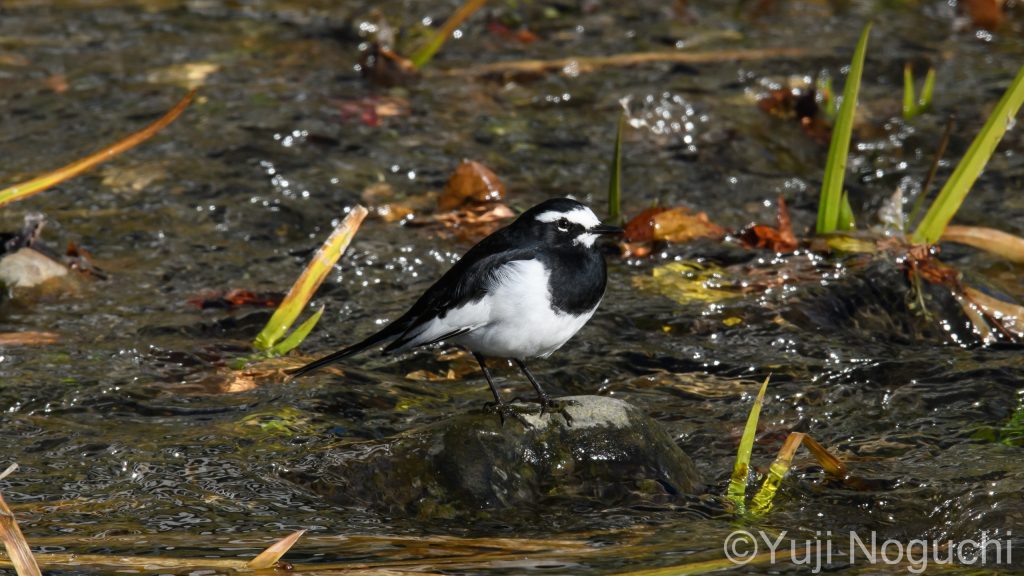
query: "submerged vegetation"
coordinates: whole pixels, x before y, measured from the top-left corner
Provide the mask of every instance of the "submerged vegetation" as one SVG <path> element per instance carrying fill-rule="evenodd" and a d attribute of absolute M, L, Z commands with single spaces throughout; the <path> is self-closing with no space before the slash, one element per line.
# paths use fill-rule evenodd
<path fill-rule="evenodd" d="M 124 140 L 55 171 L 0 190 L 4 215 L 25 225 L 2 238 L 0 279 L 25 247 L 89 281 L 61 292 L 10 290 L 0 306 L 0 379 L 3 440 L 22 469 L 0 473 L 0 565 L 18 572 L 257 572 L 328 573 L 531 571 L 644 575 L 701 574 L 737 566 L 721 552 L 730 532 L 765 528 L 794 542 L 831 530 L 877 531 L 888 539 L 969 539 L 1014 528 L 993 523 L 1019 516 L 1019 472 L 1013 452 L 1024 442 L 1019 347 L 1024 335 L 1019 268 L 1024 256 L 1015 191 L 1024 177 L 1016 119 L 1024 98 L 1024 66 L 1007 86 L 1008 63 L 1024 51 L 1014 6 L 827 5 L 778 2 L 718 7 L 469 2 L 459 6 L 340 5 L 329 10 L 207 4 L 134 8 L 100 1 L 95 25 L 141 18 L 140 40 L 115 28 L 53 39 L 0 26 L 9 53 L 0 54 L 0 71 L 22 83 L 0 91 L 0 103 L 12 111 L 5 159 L 38 119 L 65 121 L 73 112 L 45 107 L 114 96 L 125 123 L 155 116 L 131 105 L 157 91 L 136 84 L 202 84 L 162 117 Z M 511 452 L 523 466 L 479 471 L 503 433 L 478 423 L 480 370 L 466 353 L 445 347 L 415 358 L 364 359 L 304 382 L 285 382 L 281 371 L 314 350 L 360 339 L 365 328 L 385 322 L 467 248 L 543 197 L 562 193 L 607 206 L 607 220 L 626 227 L 625 241 L 607 246 L 612 283 L 600 313 L 544 375 L 565 395 L 608 395 L 657 421 L 641 426 L 681 455 L 674 464 L 693 484 L 640 475 L 595 472 L 644 452 L 599 431 L 586 449 L 551 441 Z M 160 66 L 124 58 L 128 74 L 71 57 L 72 50 L 123 50 L 134 45 Z M 100 174 L 70 181 L 165 129 L 195 100 L 189 121 Z M 79 64 L 81 77 L 43 76 L 50 49 Z M 745 559 L 747 570 L 773 572 L 790 557 L 788 549 Z M 35 25 L 51 18 L 29 2 L 10 10 Z M 42 241 L 45 222 L 48 236 L 75 238 L 62 253 Z M 170 30 L 192 40 L 153 54 Z M 463 482 L 453 497 L 439 479 L 453 469 Z M 510 476 L 539 492 L 501 493 Z M 844 78 L 841 74 L 856 28 L 865 20 Z M 114 88 L 96 88 L 119 73 L 130 79 Z M 107 116 L 88 124 L 87 138 L 108 124 Z M 767 207 L 776 213 L 773 224 L 755 223 Z M 15 204 L 58 183 L 69 187 Z M 36 167 L 49 149 L 25 152 Z M 976 117 L 987 119 L 968 147 Z M 29 203 L 49 216 L 15 211 Z M 946 181 L 929 204 L 931 182 Z"/>

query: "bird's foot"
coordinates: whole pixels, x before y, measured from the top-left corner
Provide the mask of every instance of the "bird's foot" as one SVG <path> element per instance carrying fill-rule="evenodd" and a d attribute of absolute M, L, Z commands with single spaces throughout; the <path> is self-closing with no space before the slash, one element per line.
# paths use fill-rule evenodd
<path fill-rule="evenodd" d="M 520 422 L 526 428 L 530 428 L 535 427 L 522 415 L 527 414 L 534 414 L 539 411 L 531 407 L 522 405 L 504 402 L 487 402 L 484 406 L 485 411 L 494 412 L 498 414 L 500 418 L 502 427 L 505 424 L 506 418 L 510 417 Z"/>
<path fill-rule="evenodd" d="M 540 414 L 550 413 L 551 414 L 560 414 L 565 420 L 567 426 L 571 426 L 573 421 L 571 416 L 566 409 L 569 406 L 576 405 L 579 403 L 575 400 L 551 398 L 545 394 L 537 397 L 534 402 L 540 404 Z"/>

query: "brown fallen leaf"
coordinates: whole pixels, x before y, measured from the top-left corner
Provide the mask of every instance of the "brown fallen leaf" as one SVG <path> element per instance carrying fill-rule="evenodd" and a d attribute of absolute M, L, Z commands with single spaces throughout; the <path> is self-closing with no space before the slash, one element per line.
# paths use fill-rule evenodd
<path fill-rule="evenodd" d="M 303 529 L 292 533 L 271 545 L 248 563 L 248 567 L 255 570 L 267 569 L 273 567 L 280 559 L 297 541 L 307 530 Z"/>
<path fill-rule="evenodd" d="M 778 196 L 777 229 L 766 225 L 753 225 L 742 232 L 739 239 L 745 247 L 770 250 L 780 253 L 786 253 L 794 251 L 798 246 L 798 242 L 793 230 L 788 211 L 783 196 Z"/>
<path fill-rule="evenodd" d="M 799 123 L 805 134 L 821 144 L 828 143 L 831 137 L 831 127 L 820 110 L 817 100 L 817 91 L 813 88 L 800 88 L 786 87 L 771 91 L 757 102 L 759 108 L 770 115 L 789 120 L 794 120 Z"/>
<path fill-rule="evenodd" d="M 429 371 L 424 369 L 418 370 L 408 373 L 405 377 L 410 380 L 429 381 L 453 381 L 457 379 L 455 372 L 450 367 L 447 371 L 442 373 Z"/>
<path fill-rule="evenodd" d="M 674 207 L 672 208 L 650 208 L 640 213 L 625 225 L 625 241 L 630 242 L 640 242 L 663 241 L 675 243 L 684 242 L 699 238 L 722 238 L 727 231 L 711 221 L 705 212 L 695 213 L 685 207 Z"/>
<path fill-rule="evenodd" d="M 999 27 L 1002 22 L 1004 17 L 1003 8 L 1004 0 L 964 0 L 960 5 L 964 7 L 968 16 L 975 27 L 993 30 Z"/>
<path fill-rule="evenodd" d="M 1005 334 L 1011 333 L 1018 338 L 1024 338 L 1024 306 L 1004 301 L 988 295 L 974 288 L 964 287 L 962 293 L 965 298 L 980 309 L 979 311 L 991 322 Z"/>
<path fill-rule="evenodd" d="M 67 77 L 62 74 L 54 74 L 44 79 L 44 84 L 56 93 L 61 94 L 66 92 L 69 88 Z"/>
<path fill-rule="evenodd" d="M 444 191 L 438 200 L 438 209 L 442 211 L 452 210 L 473 203 L 498 202 L 505 198 L 505 186 L 494 172 L 481 163 L 469 160 L 463 160 L 456 168 L 446 185 Z"/>
<path fill-rule="evenodd" d="M 32 63 L 24 56 L 19 54 L 8 52 L 0 53 L 0 66 L 23 67 L 29 66 Z"/>
<path fill-rule="evenodd" d="M 411 107 L 407 99 L 395 96 L 368 96 L 359 99 L 343 100 L 337 100 L 333 102 L 341 113 L 343 121 L 356 118 L 366 126 L 377 127 L 383 124 L 384 119 L 410 115 Z"/>
<path fill-rule="evenodd" d="M 620 242 L 621 256 L 627 258 L 633 257 L 640 258 L 648 256 L 654 250 L 650 242 Z"/>
<path fill-rule="evenodd" d="M 908 274 L 919 273 L 922 278 L 934 284 L 945 286 L 955 291 L 959 291 L 961 274 L 958 270 L 949 266 L 930 256 L 930 254 L 922 256 L 921 251 L 915 246 L 908 255 L 908 261 L 909 265 L 907 269 Z"/>
<path fill-rule="evenodd" d="M 44 345 L 52 344 L 58 342 L 60 338 L 58 334 L 51 332 L 14 332 L 12 333 L 0 333 L 0 347 L 13 346 L 21 346 Z"/>
<path fill-rule="evenodd" d="M 434 221 L 440 223 L 460 241 L 469 242 L 477 241 L 499 229 L 507 220 L 514 217 L 515 213 L 507 206 L 503 204 L 483 204 L 436 215 Z"/>
<path fill-rule="evenodd" d="M 503 39 L 512 40 L 522 43 L 531 43 L 536 41 L 540 38 L 534 33 L 528 29 L 523 27 L 513 29 L 506 25 L 498 21 L 492 21 L 487 24 L 487 30 L 492 34 Z"/>
<path fill-rule="evenodd" d="M 969 245 L 1002 257 L 1013 262 L 1024 262 L 1024 238 L 991 228 L 970 226 L 948 225 L 940 240 Z"/>
<path fill-rule="evenodd" d="M 233 289 L 225 293 L 213 291 L 198 295 L 189 299 L 188 303 L 200 309 L 225 308 L 232 309 L 244 306 L 275 308 L 280 301 L 280 295 L 259 294 L 243 289 Z"/>

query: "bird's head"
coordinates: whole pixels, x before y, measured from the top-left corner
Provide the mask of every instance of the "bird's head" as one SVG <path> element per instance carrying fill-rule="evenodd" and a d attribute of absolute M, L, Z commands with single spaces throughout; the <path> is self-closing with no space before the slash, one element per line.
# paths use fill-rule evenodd
<path fill-rule="evenodd" d="M 602 235 L 623 233 L 621 228 L 602 224 L 599 218 L 584 204 L 569 198 L 554 198 L 533 207 L 518 218 L 515 225 L 528 229 L 534 235 L 547 244 L 557 246 L 572 246 L 585 249 L 594 247 L 596 240 Z"/>

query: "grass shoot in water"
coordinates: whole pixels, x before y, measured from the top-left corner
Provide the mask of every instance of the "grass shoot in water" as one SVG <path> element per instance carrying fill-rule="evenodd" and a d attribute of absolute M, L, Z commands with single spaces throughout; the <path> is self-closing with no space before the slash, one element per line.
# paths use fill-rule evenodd
<path fill-rule="evenodd" d="M 255 349 L 269 356 L 283 355 L 300 345 L 316 324 L 323 311 L 322 307 L 294 331 L 288 338 L 281 340 L 293 324 L 347 247 L 368 213 L 364 207 L 356 206 L 337 227 L 314 255 L 310 262 L 297 279 L 266 325 L 253 342 Z"/>
<path fill-rule="evenodd" d="M 929 68 L 925 78 L 920 97 L 917 97 L 915 93 L 915 83 L 911 64 L 909 62 L 904 65 L 904 89 L 902 111 L 903 120 L 910 120 L 922 114 L 931 108 L 932 101 L 936 76 L 934 68 Z"/>
<path fill-rule="evenodd" d="M 988 118 L 985 124 L 965 154 L 914 232 L 912 239 L 915 244 L 932 244 L 938 241 L 987 163 L 1024 101 L 1024 67 L 1022 67 Z"/>
<path fill-rule="evenodd" d="M 871 26 L 870 22 L 862 32 L 853 57 L 833 131 L 821 191 L 816 229 L 817 234 L 827 234 L 843 229 L 841 216 L 844 192 L 843 185 L 857 101 Z"/>

